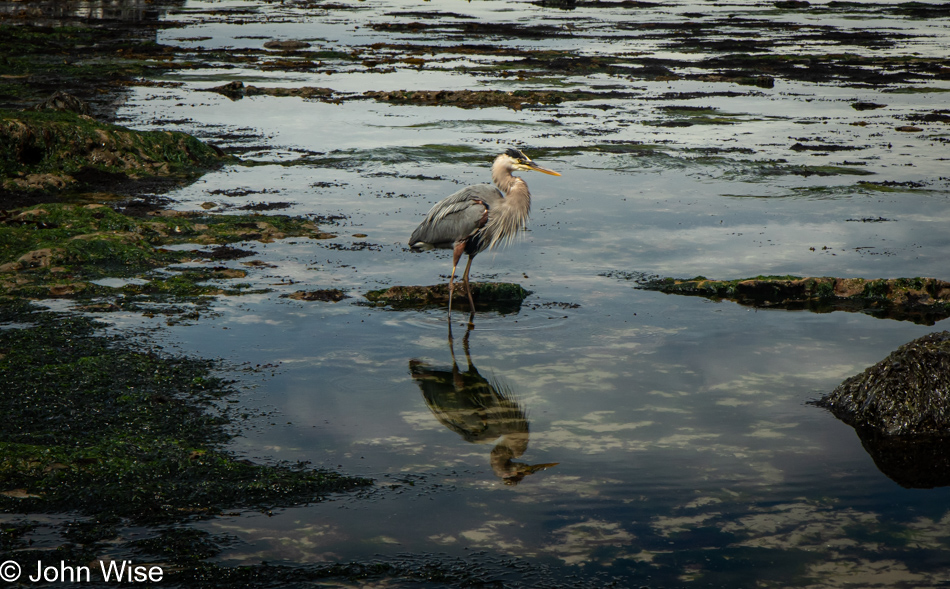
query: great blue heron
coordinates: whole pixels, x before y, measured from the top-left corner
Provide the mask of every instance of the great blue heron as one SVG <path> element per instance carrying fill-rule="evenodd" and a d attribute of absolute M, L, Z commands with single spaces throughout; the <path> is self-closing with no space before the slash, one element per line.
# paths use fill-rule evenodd
<path fill-rule="evenodd" d="M 510 148 L 495 158 L 491 169 L 494 186 L 486 183 L 466 187 L 445 198 L 432 207 L 424 220 L 411 235 L 409 242 L 410 248 L 415 251 L 437 248 L 453 250 L 453 265 L 449 283 L 449 314 L 451 319 L 451 307 L 456 269 L 463 252 L 469 256 L 462 278 L 473 315 L 475 309 L 468 278 L 473 258 L 482 251 L 510 243 L 520 231 L 525 228 L 530 210 L 531 198 L 527 184 L 522 178 L 512 175 L 512 171 L 529 170 L 560 176 L 558 172 L 537 165 L 520 150 Z"/>

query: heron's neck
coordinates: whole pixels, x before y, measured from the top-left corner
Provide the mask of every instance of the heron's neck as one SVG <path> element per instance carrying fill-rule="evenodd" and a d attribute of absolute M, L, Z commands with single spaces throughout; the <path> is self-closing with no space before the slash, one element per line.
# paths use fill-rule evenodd
<path fill-rule="evenodd" d="M 494 165 L 492 171 L 492 178 L 494 183 L 505 195 L 504 204 L 518 215 L 519 219 L 526 219 L 530 211 L 530 194 L 527 184 L 522 178 L 512 175 L 509 169 L 505 166 Z"/>

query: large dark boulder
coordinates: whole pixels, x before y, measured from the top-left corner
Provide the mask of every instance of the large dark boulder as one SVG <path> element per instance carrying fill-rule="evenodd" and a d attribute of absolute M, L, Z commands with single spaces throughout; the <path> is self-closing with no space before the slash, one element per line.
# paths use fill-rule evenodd
<path fill-rule="evenodd" d="M 893 436 L 916 435 L 950 436 L 950 332 L 942 331 L 925 336 L 901 346 L 886 358 L 863 372 L 847 379 L 829 394 L 814 403 L 827 408 L 839 419 L 856 428 L 869 429 L 881 434 Z"/>
<path fill-rule="evenodd" d="M 854 427 L 863 445 L 881 472 L 902 486 L 910 488 L 929 488 L 950 485 L 950 332 L 945 331 L 930 334 L 901 346 L 881 362 L 846 380 L 832 392 L 813 403 L 830 410 L 837 418 Z"/>

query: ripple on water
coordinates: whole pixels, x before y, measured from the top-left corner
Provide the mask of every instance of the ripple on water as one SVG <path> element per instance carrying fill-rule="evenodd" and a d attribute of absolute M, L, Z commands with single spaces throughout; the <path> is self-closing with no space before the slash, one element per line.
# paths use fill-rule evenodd
<path fill-rule="evenodd" d="M 512 332 L 547 329 L 561 327 L 574 320 L 575 316 L 568 310 L 543 308 L 539 306 L 526 306 L 516 313 L 501 314 L 496 312 L 476 313 L 471 331 Z M 422 330 L 447 330 L 446 309 L 432 309 L 418 312 L 400 312 L 392 318 L 387 320 L 386 324 L 405 326 Z M 467 331 L 469 314 L 466 310 L 453 310 L 451 327 L 456 338 Z"/>

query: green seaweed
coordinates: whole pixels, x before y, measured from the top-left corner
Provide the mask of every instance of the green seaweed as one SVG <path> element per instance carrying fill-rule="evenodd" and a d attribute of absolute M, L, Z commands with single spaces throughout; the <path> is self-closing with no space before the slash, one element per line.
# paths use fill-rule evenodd
<path fill-rule="evenodd" d="M 125 215 L 105 205 L 83 205 L 48 203 L 39 206 L 0 213 L 0 294 L 32 297 L 73 295 L 79 293 L 86 297 L 112 294 L 147 295 L 196 296 L 220 293 L 222 288 L 200 284 L 212 280 L 244 277 L 244 272 L 217 268 L 179 269 L 173 273 L 155 271 L 160 268 L 193 259 L 196 251 L 167 249 L 163 246 L 178 244 L 217 245 L 250 240 L 265 242 L 292 236 L 326 238 L 315 223 L 304 218 L 275 215 L 217 215 L 204 212 L 179 212 L 165 211 L 144 218 Z M 117 289 L 96 285 L 91 282 L 105 277 L 140 278 L 148 284 L 129 284 Z M 243 288 L 231 286 L 231 293 L 240 292 Z"/>

